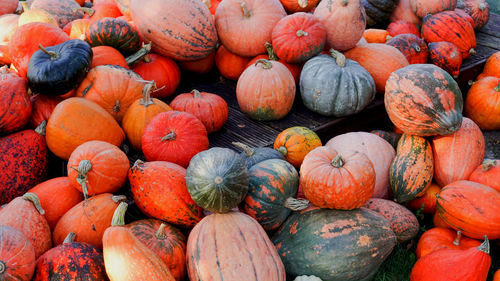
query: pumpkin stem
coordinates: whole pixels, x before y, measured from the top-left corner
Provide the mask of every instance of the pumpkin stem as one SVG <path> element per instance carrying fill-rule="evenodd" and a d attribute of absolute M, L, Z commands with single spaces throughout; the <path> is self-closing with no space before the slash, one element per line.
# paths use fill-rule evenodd
<path fill-rule="evenodd" d="M 298 0 L 298 3 L 299 7 L 304 8 L 306 8 L 308 5 L 308 0 Z"/>
<path fill-rule="evenodd" d="M 453 242 L 454 245 L 459 246 L 460 244 L 460 242 L 462 235 L 461 231 L 457 231 L 456 237 Z"/>
<path fill-rule="evenodd" d="M 151 50 L 151 42 L 147 44 L 144 44 L 143 42 L 143 46 L 135 53 L 126 58 L 126 61 L 127 65 L 131 66 L 137 63 L 142 59 L 145 58 L 143 59 L 147 62 L 145 57 Z"/>
<path fill-rule="evenodd" d="M 421 50 L 420 46 L 416 45 L 415 44 L 414 48 L 416 52 L 420 52 Z"/>
<path fill-rule="evenodd" d="M 272 46 L 272 44 L 268 42 L 266 42 L 265 45 L 266 50 L 268 54 L 269 60 L 277 61 L 278 59 L 278 58 L 274 52 Z"/>
<path fill-rule="evenodd" d="M 133 166 L 141 165 L 145 163 L 145 162 L 140 159 L 139 159 L 135 161 Z"/>
<path fill-rule="evenodd" d="M 233 145 L 237 147 L 242 149 L 247 157 L 254 155 L 255 151 L 254 149 L 253 149 L 249 146 L 240 142 L 232 142 Z"/>
<path fill-rule="evenodd" d="M 156 238 L 160 239 L 164 240 L 167 236 L 165 232 L 166 225 L 165 223 L 161 223 L 161 224 L 159 228 L 156 232 L 155 234 Z"/>
<path fill-rule="evenodd" d="M 45 136 L 46 132 L 47 120 L 43 120 L 35 129 L 35 132 L 42 136 Z"/>
<path fill-rule="evenodd" d="M 283 146 L 280 146 L 277 150 L 284 156 L 286 156 L 288 152 L 287 153 L 287 148 Z"/>
<path fill-rule="evenodd" d="M 336 59 L 336 61 L 337 65 L 341 67 L 345 67 L 346 63 L 346 57 L 341 53 L 337 51 L 332 48 L 331 50 L 330 48 L 330 53 L 332 57 Z"/>
<path fill-rule="evenodd" d="M 125 215 L 128 205 L 126 202 L 121 202 L 115 210 L 112 219 L 111 226 L 124 226 L 125 224 Z"/>
<path fill-rule="evenodd" d="M 194 98 L 202 98 L 202 96 L 200 92 L 198 90 L 194 89 L 189 93 L 193 94 Z"/>
<path fill-rule="evenodd" d="M 485 159 L 481 166 L 482 171 L 485 172 L 489 171 L 491 168 L 496 166 L 496 160 L 490 159 Z"/>
<path fill-rule="evenodd" d="M 74 8 L 73 11 L 75 13 L 79 11 L 83 12 L 89 15 L 89 17 L 93 16 L 93 15 L 95 12 L 96 11 L 90 8 L 85 7 L 81 7 L 79 8 Z"/>
<path fill-rule="evenodd" d="M 46 50 L 40 42 L 39 45 L 39 49 L 41 50 L 48 55 L 51 56 L 51 60 L 57 59 L 58 57 L 58 56 L 55 52 L 49 51 Z"/>
<path fill-rule="evenodd" d="M 140 105 L 144 105 L 144 107 L 148 107 L 149 105 L 154 104 L 154 102 L 151 97 L 151 93 L 153 92 L 156 85 L 154 81 L 150 81 L 144 86 L 142 94 L 142 97 L 139 103 Z"/>
<path fill-rule="evenodd" d="M 88 172 L 92 169 L 92 163 L 88 160 L 81 160 L 79 163 L 77 170 L 78 174 L 76 181 L 82 186 L 82 190 L 85 200 L 89 199 L 88 198 L 87 176 Z"/>
<path fill-rule="evenodd" d="M 469 51 L 470 56 L 471 55 L 475 55 L 477 53 L 475 49 L 473 48 L 472 47 Z"/>
<path fill-rule="evenodd" d="M 223 182 L 223 178 L 221 176 L 217 176 L 216 178 L 215 176 L 214 183 L 217 184 L 221 184 Z"/>
<path fill-rule="evenodd" d="M 265 69 L 271 69 L 272 67 L 272 63 L 269 61 L 265 59 L 260 59 L 256 61 L 255 66 L 256 66 L 260 63 L 262 64 L 262 68 Z"/>
<path fill-rule="evenodd" d="M 120 112 L 121 107 L 120 104 L 119 100 L 116 100 L 116 102 L 114 106 L 113 107 L 113 112 L 117 113 Z"/>
<path fill-rule="evenodd" d="M 243 0 L 242 2 L 241 0 L 240 5 L 243 12 L 243 16 L 246 18 L 248 18 L 252 16 L 252 13 L 251 12 L 247 10 L 246 4 Z"/>
<path fill-rule="evenodd" d="M 283 206 L 293 211 L 299 211 L 304 209 L 308 207 L 309 203 L 310 202 L 306 199 L 302 198 L 295 198 L 291 197 L 287 198 Z"/>
<path fill-rule="evenodd" d="M 349 4 L 348 0 L 342 0 L 341 4 L 343 5 L 341 6 L 345 6 L 344 7 L 348 5 Z"/>
<path fill-rule="evenodd" d="M 63 242 L 63 244 L 70 243 L 74 242 L 76 237 L 76 233 L 74 232 L 70 232 L 66 237 Z"/>
<path fill-rule="evenodd" d="M 344 166 L 345 162 L 342 158 L 341 155 L 337 155 L 337 157 L 336 155 L 332 161 L 331 160 L 331 165 L 336 168 L 340 168 Z"/>
<path fill-rule="evenodd" d="M 489 241 L 486 235 L 484 237 L 485 239 L 483 243 L 479 246 L 478 245 L 478 250 L 483 252 L 487 254 L 491 253 L 490 252 L 490 246 Z"/>
<path fill-rule="evenodd" d="M 500 80 L 498 84 L 495 88 L 494 86 L 494 89 L 495 91 L 500 92 Z"/>
<path fill-rule="evenodd" d="M 112 196 L 112 201 L 115 203 L 119 203 L 126 200 L 128 198 L 124 195 L 116 195 Z"/>
<path fill-rule="evenodd" d="M 481 11 L 484 11 L 486 9 L 487 5 L 485 3 L 481 3 L 478 5 L 478 9 Z"/>
<path fill-rule="evenodd" d="M 298 37 L 307 36 L 308 36 L 308 33 L 300 29 L 300 30 L 297 31 L 296 34 Z"/>
<path fill-rule="evenodd" d="M 169 133 L 163 137 L 162 137 L 161 141 L 171 140 L 175 140 L 176 139 L 176 135 L 175 132 L 172 131 Z"/>
<path fill-rule="evenodd" d="M 34 193 L 32 193 L 28 192 L 23 195 L 22 198 L 28 201 L 32 202 L 37 211 L 42 215 L 46 214 L 45 213 L 44 209 L 42 207 L 38 196 Z"/>

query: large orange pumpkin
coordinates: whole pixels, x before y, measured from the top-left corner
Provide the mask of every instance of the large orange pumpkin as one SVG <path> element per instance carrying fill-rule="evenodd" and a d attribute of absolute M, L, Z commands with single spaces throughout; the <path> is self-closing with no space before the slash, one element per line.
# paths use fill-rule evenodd
<path fill-rule="evenodd" d="M 465 113 L 470 118 L 483 130 L 496 130 L 500 129 L 500 77 L 486 77 L 475 82 L 467 94 L 465 102 Z"/>
<path fill-rule="evenodd" d="M 497 51 L 489 57 L 484 66 L 483 71 L 477 78 L 477 80 L 487 76 L 493 76 L 499 78 L 500 78 L 500 51 Z"/>

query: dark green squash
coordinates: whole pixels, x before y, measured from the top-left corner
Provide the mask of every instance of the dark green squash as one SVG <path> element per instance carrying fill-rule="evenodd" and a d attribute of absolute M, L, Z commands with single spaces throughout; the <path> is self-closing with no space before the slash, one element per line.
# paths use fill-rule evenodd
<path fill-rule="evenodd" d="M 270 159 L 278 159 L 285 160 L 283 154 L 276 150 L 268 147 L 261 147 L 253 148 L 246 145 L 242 143 L 236 142 L 231 143 L 237 147 L 243 150 L 240 155 L 242 156 L 245 162 L 247 169 L 250 169 L 254 165 L 263 161 Z"/>
<path fill-rule="evenodd" d="M 370 27 L 377 25 L 381 25 L 387 22 L 390 16 L 396 5 L 397 1 L 391 0 L 360 0 L 365 9 L 367 26 Z"/>
<path fill-rule="evenodd" d="M 54 46 L 44 48 L 40 44 L 40 50 L 36 51 L 30 58 L 27 71 L 28 84 L 33 92 L 48 95 L 61 95 L 65 94 L 76 87 L 84 78 L 90 69 L 93 53 L 90 45 L 84 41 L 77 39 L 73 39 Z"/>
<path fill-rule="evenodd" d="M 219 213 L 227 212 L 236 207 L 244 198 L 247 192 L 249 181 L 249 174 L 244 161 L 240 155 L 231 149 L 215 147 L 201 152 L 195 155 L 190 162 L 186 172 L 186 183 L 189 194 L 195 203 L 199 206 L 209 211 Z"/>
<path fill-rule="evenodd" d="M 331 56 L 323 54 L 312 58 L 306 62 L 301 72 L 300 79 L 300 90 L 303 102 L 306 107 L 312 111 L 325 116 L 334 116 L 339 117 L 351 115 L 359 112 L 372 102 L 376 94 L 375 83 L 369 72 L 356 62 L 350 59 L 346 59 L 344 55 L 331 49 Z"/>
<path fill-rule="evenodd" d="M 368 281 L 373 277 L 382 263 L 390 254 L 396 243 L 396 237 L 388 220 L 378 213 L 365 208 L 347 211 L 327 209 L 321 209 L 313 207 L 302 211 L 293 213 L 280 228 L 272 239 L 285 266 L 287 273 L 293 276 L 302 275 L 314 275 L 325 281 Z"/>
<path fill-rule="evenodd" d="M 131 55 L 140 49 L 140 39 L 138 31 L 125 20 L 108 17 L 104 17 L 91 24 L 86 34 L 86 41 L 93 47 L 104 45 L 113 47 L 119 51 L 125 56 Z"/>

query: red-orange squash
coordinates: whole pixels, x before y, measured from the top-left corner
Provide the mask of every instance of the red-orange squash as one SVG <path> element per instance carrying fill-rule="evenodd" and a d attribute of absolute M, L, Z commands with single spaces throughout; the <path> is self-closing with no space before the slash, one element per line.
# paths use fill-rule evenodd
<path fill-rule="evenodd" d="M 365 39 L 367 43 L 382 43 L 384 44 L 392 38 L 394 36 L 389 35 L 388 31 L 383 29 L 369 28 L 371 29 L 366 29 L 363 34 L 363 38 Z"/>
<path fill-rule="evenodd" d="M 424 232 L 420 238 L 417 245 L 416 254 L 417 258 L 421 258 L 431 253 L 441 249 L 450 249 L 465 250 L 470 248 L 479 246 L 481 242 L 477 240 L 466 237 L 462 237 L 461 231 L 455 231 L 445 228 L 435 227 Z"/>
<path fill-rule="evenodd" d="M 457 8 L 463 9 L 467 14 L 471 16 L 474 22 L 474 29 L 478 29 L 484 26 L 488 22 L 489 18 L 489 7 L 488 3 L 484 0 L 459 0 L 457 3 Z"/>
<path fill-rule="evenodd" d="M 68 35 L 70 39 L 76 39 L 85 40 L 85 35 L 90 25 L 90 20 L 86 19 L 77 19 L 73 21 L 64 26 L 63 31 Z"/>
<path fill-rule="evenodd" d="M 389 40 L 388 40 L 387 44 L 396 48 L 405 56 L 409 64 L 419 64 L 426 63 L 428 58 L 429 53 L 427 45 L 425 41 L 417 36 L 413 34 L 402 34 L 396 36 Z"/>
<path fill-rule="evenodd" d="M 390 17 L 390 21 L 393 22 L 399 20 L 405 20 L 413 24 L 418 27 L 420 27 L 422 23 L 422 21 L 413 11 L 410 4 L 410 0 L 401 0 L 399 1 L 398 1 L 396 6 L 393 11 Z"/>
<path fill-rule="evenodd" d="M 420 37 L 420 32 L 416 25 L 407 21 L 408 20 L 400 19 L 402 20 L 397 20 L 390 23 L 386 29 L 390 36 L 394 37 L 401 34 L 413 34 L 417 36 L 418 37 Z"/>
<path fill-rule="evenodd" d="M 247 65 L 246 68 L 255 64 L 258 60 L 263 59 L 274 61 L 277 61 L 281 63 L 286 66 L 291 73 L 294 78 L 295 83 L 299 82 L 302 66 L 301 64 L 296 64 L 288 63 L 283 60 L 279 59 L 276 55 L 273 50 L 272 44 L 268 43 L 267 41 L 264 45 L 267 51 L 267 54 L 262 54 L 257 56 L 250 60 Z"/>
<path fill-rule="evenodd" d="M 482 164 L 477 167 L 471 174 L 469 177 L 469 180 L 483 184 L 491 187 L 496 190 L 500 192 L 500 161 L 492 159 L 485 159 Z"/>
<path fill-rule="evenodd" d="M 106 46 L 97 46 L 92 48 L 93 56 L 91 66 L 93 68 L 100 65 L 104 65 L 108 64 L 121 66 L 125 68 L 129 68 L 124 56 L 120 52 L 114 48 L 110 46 Z"/>
<path fill-rule="evenodd" d="M 298 12 L 308 12 L 314 9 L 318 3 L 320 1 L 318 0 L 280 0 L 281 3 L 287 12 L 291 14 Z"/>
<path fill-rule="evenodd" d="M 40 94 L 36 94 L 29 97 L 33 108 L 30 120 L 29 121 L 29 125 L 34 128 L 38 127 L 43 121 L 47 122 L 49 118 L 57 104 L 63 100 L 60 96 L 48 96 Z"/>
<path fill-rule="evenodd" d="M 407 203 L 408 208 L 414 211 L 420 210 L 422 207 L 425 214 L 434 214 L 436 209 L 437 196 L 441 190 L 440 186 L 434 183 L 431 183 L 422 196 L 414 199 L 408 202 Z"/>
<path fill-rule="evenodd" d="M 496 130 L 500 129 L 500 77 L 485 77 L 475 82 L 471 87 L 466 97 L 465 104 L 465 114 L 471 119 L 483 130 Z"/>
<path fill-rule="evenodd" d="M 486 62 L 484 66 L 483 71 L 477 78 L 478 80 L 484 77 L 489 76 L 493 76 L 499 78 L 500 78 L 500 51 L 498 51 L 491 55 Z"/>
<path fill-rule="evenodd" d="M 432 1 L 426 0 L 409 0 L 409 2 L 413 11 L 418 17 L 423 18 L 429 14 L 435 14 L 444 11 L 450 10 L 454 10 L 457 4 L 457 0 L 436 0 Z"/>
<path fill-rule="evenodd" d="M 0 228 L 0 264 L 2 265 L 0 268 L 0 277 L 4 280 L 11 280 L 28 281 L 32 278 L 35 268 L 35 250 L 29 239 L 20 231 L 8 225 L 2 225 Z"/>
<path fill-rule="evenodd" d="M 28 86 L 25 79 L 19 77 L 15 77 L 11 77 L 6 79 L 0 80 L 0 135 L 6 135 L 21 130 L 28 122 L 32 113 L 32 106 L 28 92 Z"/>
<path fill-rule="evenodd" d="M 284 155 L 285 159 L 290 163 L 296 168 L 300 168 L 305 156 L 311 151 L 317 147 L 322 146 L 321 140 L 317 134 L 313 131 L 307 127 L 295 126 L 296 127 L 291 127 L 284 130 L 277 136 L 272 147 L 277 150 Z"/>
<path fill-rule="evenodd" d="M 460 51 L 456 45 L 452 43 L 444 41 L 434 42 L 428 44 L 429 54 L 429 59 L 431 63 L 436 65 L 447 71 L 451 75 L 455 78 L 459 78 L 458 77 L 462 63 L 462 55 Z"/>
<path fill-rule="evenodd" d="M 217 68 L 222 76 L 228 79 L 233 80 L 237 80 L 243 71 L 245 70 L 251 59 L 252 58 L 240 56 L 230 52 L 222 44 L 218 49 L 216 54 L 215 61 Z"/>

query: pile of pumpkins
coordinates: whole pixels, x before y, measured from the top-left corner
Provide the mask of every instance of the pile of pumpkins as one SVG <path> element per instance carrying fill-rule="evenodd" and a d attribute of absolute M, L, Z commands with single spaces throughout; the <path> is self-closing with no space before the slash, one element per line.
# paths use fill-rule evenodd
<path fill-rule="evenodd" d="M 500 52 L 492 55 L 464 101 L 455 79 L 463 59 L 475 53 L 474 27 L 479 28 L 488 21 L 488 5 L 482 0 L 461 0 L 456 11 L 457 1 L 402 0 L 398 3 L 367 0 L 206 0 L 101 0 L 97 1 L 53 0 L 14 1 L 0 0 L 0 64 L 0 142 L 0 280 L 103 280 L 325 280 L 371 280 L 396 245 L 416 238 L 420 225 L 412 210 L 433 214 L 435 227 L 422 234 L 417 247 L 418 261 L 411 274 L 411 281 L 436 280 L 456 272 L 455 280 L 485 280 L 490 266 L 489 240 L 500 239 L 500 193 L 498 160 L 484 160 L 485 143 L 481 130 L 499 130 Z M 337 136 L 324 144 L 310 128 L 291 127 L 277 135 L 273 148 L 255 148 L 235 142 L 242 152 L 220 147 L 209 148 L 208 134 L 221 130 L 228 117 L 228 104 L 219 95 L 195 90 L 173 96 L 181 80 L 181 70 L 202 74 L 210 72 L 215 64 L 223 77 L 236 81 L 236 96 L 240 109 L 252 119 L 263 121 L 281 119 L 291 110 L 298 89 L 305 107 L 324 116 L 345 116 L 361 112 L 378 94 L 384 94 L 386 110 L 397 131 L 352 132 Z M 49 153 L 67 162 L 66 175 L 47 180 Z M 124 224 L 127 206 L 133 202 L 149 218 Z M 144 156 L 130 166 L 123 142 Z M 132 198 L 117 194 L 129 187 Z M 391 22 L 386 30 L 375 28 L 384 24 L 389 18 Z"/>

